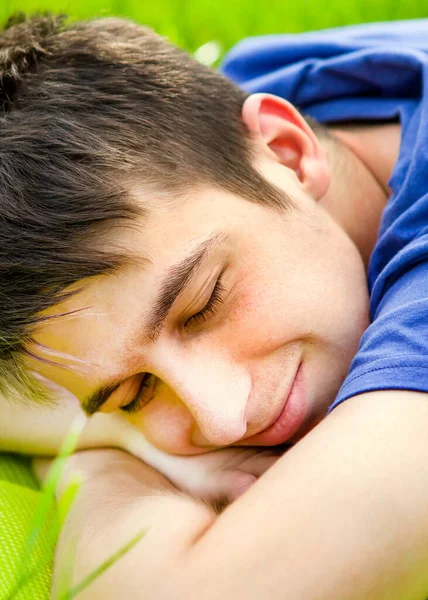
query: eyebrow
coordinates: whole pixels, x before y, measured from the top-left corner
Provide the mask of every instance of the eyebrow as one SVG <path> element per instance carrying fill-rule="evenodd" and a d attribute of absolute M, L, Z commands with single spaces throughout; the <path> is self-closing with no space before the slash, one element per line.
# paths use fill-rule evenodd
<path fill-rule="evenodd" d="M 120 387 L 124 381 L 124 379 L 120 379 L 122 380 L 118 381 L 100 386 L 100 387 L 83 401 L 81 406 L 83 410 L 88 417 L 98 412 L 101 407 L 108 399 L 114 391 Z"/>
<path fill-rule="evenodd" d="M 154 344 L 161 334 L 164 323 L 175 301 L 194 278 L 205 261 L 217 247 L 227 239 L 230 235 L 223 232 L 218 231 L 211 234 L 208 238 L 201 242 L 182 260 L 168 269 L 143 328 L 143 333 L 139 332 L 135 339 L 134 344 L 143 344 L 150 345 Z M 89 417 L 97 412 L 110 396 L 126 379 L 120 379 L 100 386 L 82 402 L 82 409 Z"/>

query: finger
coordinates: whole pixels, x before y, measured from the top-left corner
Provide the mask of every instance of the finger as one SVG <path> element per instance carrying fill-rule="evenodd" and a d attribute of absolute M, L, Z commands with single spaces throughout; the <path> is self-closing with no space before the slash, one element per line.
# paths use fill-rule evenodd
<path fill-rule="evenodd" d="M 265 473 L 279 458 L 279 456 L 268 452 L 262 452 L 255 455 L 240 465 L 239 464 L 239 469 L 244 472 L 253 474 L 258 477 Z"/>
<path fill-rule="evenodd" d="M 257 479 L 255 475 L 241 471 L 228 471 L 223 473 L 220 489 L 223 488 L 223 495 L 230 501 L 232 501 L 239 497 L 243 494 L 254 484 Z"/>
<path fill-rule="evenodd" d="M 239 477 L 237 477 L 235 484 L 231 488 L 230 494 L 229 496 L 229 500 L 232 501 L 239 497 L 243 494 L 257 481 L 257 477 L 253 474 L 241 473 Z"/>
<path fill-rule="evenodd" d="M 219 501 L 223 500 L 232 501 L 244 493 L 257 479 L 255 475 L 238 470 L 228 470 L 217 474 L 216 477 L 211 478 L 209 485 L 205 487 L 204 493 L 204 497 L 212 501 Z"/>

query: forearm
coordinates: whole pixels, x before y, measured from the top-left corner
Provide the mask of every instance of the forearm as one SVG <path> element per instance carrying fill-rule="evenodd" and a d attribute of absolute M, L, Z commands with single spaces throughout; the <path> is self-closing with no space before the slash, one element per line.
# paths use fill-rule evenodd
<path fill-rule="evenodd" d="M 303 598 L 307 600 L 424 600 L 428 594 L 428 466 L 426 442 L 427 400 L 414 399 L 412 418 L 403 420 L 402 402 L 394 396 L 386 405 L 382 399 L 376 408 L 349 403 L 338 409 L 275 464 L 253 487 L 218 516 L 206 506 L 192 499 L 177 495 L 163 478 L 142 464 L 134 483 L 119 480 L 112 476 L 90 482 L 84 498 L 86 512 L 96 517 L 91 533 L 86 529 L 78 550 L 79 558 L 76 572 L 79 579 L 142 528 L 150 527 L 150 533 L 99 582 L 105 599 L 124 596 L 157 600 L 169 597 L 192 599 L 204 592 L 204 599 L 234 598 L 247 600 L 268 597 L 274 600 Z M 68 527 L 79 529 L 78 516 L 82 508 L 76 505 Z M 99 509 L 104 497 L 110 497 L 114 505 L 102 513 Z M 88 594 L 88 598 L 96 598 L 95 587 Z M 347 431 L 341 420 L 346 412 Z M 114 499 L 119 485 L 122 497 Z M 410 443 L 413 451 L 404 451 Z"/>
<path fill-rule="evenodd" d="M 68 569 L 72 560 L 74 584 L 78 583 L 129 542 L 140 532 L 144 532 L 144 538 L 78 597 L 82 600 L 100 598 L 106 600 L 124 597 L 131 600 L 143 597 L 148 599 L 179 598 L 177 586 L 184 589 L 185 582 L 181 575 L 181 560 L 195 541 L 215 520 L 216 514 L 208 504 L 181 493 L 161 474 L 134 457 L 116 450 L 95 450 L 77 453 L 69 462 L 68 471 L 81 471 L 84 477 L 79 493 L 68 515 L 57 545 L 54 568 L 53 599 L 59 587 L 59 580 Z"/>

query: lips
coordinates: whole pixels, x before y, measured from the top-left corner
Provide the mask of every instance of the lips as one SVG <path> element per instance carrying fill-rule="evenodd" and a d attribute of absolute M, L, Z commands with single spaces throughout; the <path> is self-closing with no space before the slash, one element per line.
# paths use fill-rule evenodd
<path fill-rule="evenodd" d="M 291 438 L 301 425 L 307 412 L 308 405 L 304 387 L 302 363 L 300 363 L 291 386 L 284 397 L 282 410 L 275 422 L 266 429 L 250 437 L 243 440 L 235 445 L 259 445 L 268 446 L 282 444 Z"/>

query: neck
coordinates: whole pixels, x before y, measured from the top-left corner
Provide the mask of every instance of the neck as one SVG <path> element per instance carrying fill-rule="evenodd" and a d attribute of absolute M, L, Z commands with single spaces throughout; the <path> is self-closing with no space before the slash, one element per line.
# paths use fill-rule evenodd
<path fill-rule="evenodd" d="M 380 125 L 340 125 L 328 128 L 332 138 L 319 139 L 330 164 L 332 177 L 331 184 L 327 193 L 320 202 L 354 242 L 359 251 L 367 271 L 369 261 L 376 242 L 381 216 L 390 194 L 388 182 L 398 155 L 400 139 L 400 126 L 396 124 Z M 391 128 L 387 135 L 385 128 Z"/>

